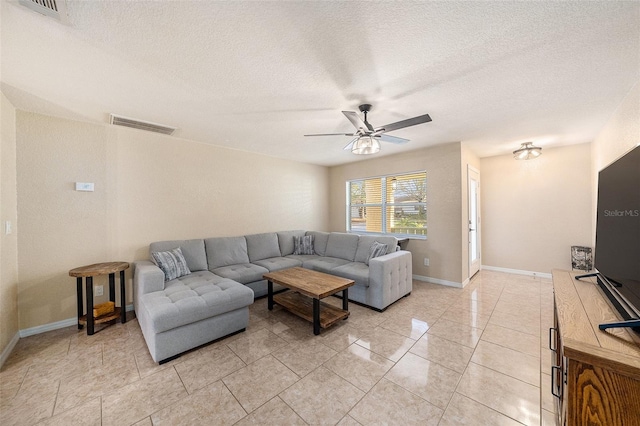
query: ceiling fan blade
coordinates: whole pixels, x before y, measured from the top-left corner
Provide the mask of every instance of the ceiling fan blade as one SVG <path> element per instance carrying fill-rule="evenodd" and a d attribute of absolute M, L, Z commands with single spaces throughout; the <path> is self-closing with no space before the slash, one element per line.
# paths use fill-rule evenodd
<path fill-rule="evenodd" d="M 386 125 L 376 129 L 376 133 L 384 133 L 404 128 L 424 123 L 432 121 L 432 120 L 428 114 L 423 115 L 400 121 Z"/>
<path fill-rule="evenodd" d="M 366 132 L 370 130 L 367 125 L 357 113 L 352 111 L 341 111 L 358 130 L 362 129 Z"/>
<path fill-rule="evenodd" d="M 328 134 L 307 134 L 303 136 L 354 136 L 354 134 L 350 133 L 330 133 Z"/>
<path fill-rule="evenodd" d="M 409 142 L 409 139 L 401 138 L 384 134 L 375 137 L 380 140 L 386 142 L 388 142 L 398 144 L 403 144 Z"/>
<path fill-rule="evenodd" d="M 343 149 L 346 150 L 351 150 L 354 144 L 359 138 L 359 136 L 349 142 Z"/>

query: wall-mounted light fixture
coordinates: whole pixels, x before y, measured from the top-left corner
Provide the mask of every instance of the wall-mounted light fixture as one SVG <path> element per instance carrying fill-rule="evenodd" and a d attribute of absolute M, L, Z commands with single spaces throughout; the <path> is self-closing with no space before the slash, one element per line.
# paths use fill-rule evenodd
<path fill-rule="evenodd" d="M 515 159 L 520 160 L 527 160 L 536 158 L 540 156 L 542 148 L 534 146 L 532 142 L 526 142 L 521 144 L 521 147 L 513 152 Z"/>

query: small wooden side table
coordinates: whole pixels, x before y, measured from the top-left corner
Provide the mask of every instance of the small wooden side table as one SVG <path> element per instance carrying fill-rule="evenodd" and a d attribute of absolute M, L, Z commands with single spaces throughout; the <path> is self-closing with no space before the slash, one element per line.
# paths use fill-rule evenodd
<path fill-rule="evenodd" d="M 126 323 L 125 294 L 125 284 L 124 271 L 130 267 L 129 263 L 125 262 L 109 262 L 105 263 L 99 263 L 76 268 L 69 271 L 69 275 L 76 278 L 77 294 L 78 329 L 82 329 L 85 322 L 87 326 L 87 335 L 94 335 L 94 325 L 111 321 L 120 317 L 122 323 Z M 93 276 L 109 275 L 109 300 L 115 303 L 115 273 L 120 271 L 120 307 L 116 307 L 113 313 L 104 316 L 97 319 L 93 318 Z M 82 278 L 85 277 L 87 314 L 83 316 L 83 301 Z"/>

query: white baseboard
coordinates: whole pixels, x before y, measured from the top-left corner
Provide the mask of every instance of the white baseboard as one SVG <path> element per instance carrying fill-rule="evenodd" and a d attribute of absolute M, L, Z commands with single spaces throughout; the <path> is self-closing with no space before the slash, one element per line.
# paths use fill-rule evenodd
<path fill-rule="evenodd" d="M 19 337 L 22 338 L 50 331 L 72 326 L 77 325 L 77 319 L 78 318 L 74 317 L 63 320 L 38 326 L 20 330 L 19 333 Z M 134 310 L 133 304 L 129 304 L 131 305 L 126 305 L 126 311 L 128 312 Z"/>
<path fill-rule="evenodd" d="M 60 321 L 55 322 L 20 330 L 19 333 L 21 338 L 43 333 L 50 331 L 72 326 L 77 324 L 77 318 L 74 317 Z"/>
<path fill-rule="evenodd" d="M 521 270 L 482 265 L 481 270 L 493 271 L 521 275 L 531 276 L 535 278 L 541 278 L 552 279 L 552 274 L 532 271 Z M 418 275 L 411 276 L 414 280 L 426 282 L 459 288 L 464 288 L 470 281 L 469 277 L 461 283 L 459 282 L 449 281 L 431 277 Z"/>
<path fill-rule="evenodd" d="M 20 336 L 19 337 L 19 332 L 16 332 L 8 344 L 5 348 L 0 355 L 0 368 L 1 368 L 6 360 L 7 360 L 15 346 L 19 340 Z"/>
<path fill-rule="evenodd" d="M 412 277 L 414 280 L 432 283 L 459 288 L 463 288 L 469 281 L 467 278 L 463 283 L 444 280 L 430 277 L 417 275 L 413 275 Z"/>
<path fill-rule="evenodd" d="M 492 266 L 482 265 L 481 270 L 493 271 L 521 275 L 531 276 L 537 278 L 541 278 L 552 279 L 552 273 L 546 273 L 531 271 L 514 269 L 498 267 Z"/>

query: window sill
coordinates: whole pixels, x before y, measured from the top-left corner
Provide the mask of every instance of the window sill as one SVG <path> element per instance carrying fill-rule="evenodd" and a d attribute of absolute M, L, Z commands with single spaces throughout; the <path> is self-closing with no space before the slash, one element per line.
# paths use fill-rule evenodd
<path fill-rule="evenodd" d="M 365 232 L 347 231 L 348 233 L 360 235 L 381 236 L 391 236 L 395 237 L 399 240 L 427 240 L 427 236 L 423 235 L 409 234 L 401 234 L 385 233 L 369 232 Z"/>

